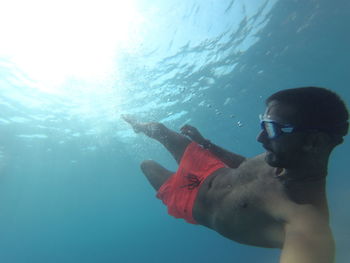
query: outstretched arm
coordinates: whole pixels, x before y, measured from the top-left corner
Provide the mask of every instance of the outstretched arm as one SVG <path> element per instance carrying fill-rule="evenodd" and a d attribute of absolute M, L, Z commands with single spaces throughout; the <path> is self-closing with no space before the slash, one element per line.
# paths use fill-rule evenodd
<path fill-rule="evenodd" d="M 330 227 L 326 219 L 311 207 L 302 210 L 292 216 L 286 223 L 285 228 L 285 239 L 281 255 L 280 263 L 334 263 L 335 245 Z"/>
<path fill-rule="evenodd" d="M 237 168 L 241 163 L 245 161 L 246 158 L 242 156 L 228 151 L 212 143 L 208 140 L 204 138 L 198 130 L 198 129 L 192 126 L 188 125 L 184 125 L 181 129 L 182 134 L 187 136 L 208 150 L 217 157 L 228 166 L 232 168 Z"/>

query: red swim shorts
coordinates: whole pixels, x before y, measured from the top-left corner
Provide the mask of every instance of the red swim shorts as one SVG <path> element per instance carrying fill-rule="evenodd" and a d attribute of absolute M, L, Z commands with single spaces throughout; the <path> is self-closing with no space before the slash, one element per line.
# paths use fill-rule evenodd
<path fill-rule="evenodd" d="M 156 196 L 163 201 L 163 202 L 168 208 L 168 213 L 177 218 L 184 218 L 188 223 L 197 224 L 192 215 L 192 212 L 194 204 L 199 188 L 206 178 L 219 168 L 226 167 L 226 165 L 216 157 L 208 150 L 204 149 L 196 143 L 192 142 L 187 146 L 176 173 L 171 176 L 160 188 Z"/>

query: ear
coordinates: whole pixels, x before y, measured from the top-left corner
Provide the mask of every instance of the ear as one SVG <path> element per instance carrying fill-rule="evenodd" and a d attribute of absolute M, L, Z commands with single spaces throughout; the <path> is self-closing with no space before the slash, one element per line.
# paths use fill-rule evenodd
<path fill-rule="evenodd" d="M 314 146 L 314 140 L 310 135 L 306 135 L 303 141 L 302 150 L 305 152 L 309 152 L 309 153 L 313 152 Z"/>
<path fill-rule="evenodd" d="M 320 152 L 329 147 L 330 143 L 330 136 L 326 133 L 322 132 L 318 132 L 316 133 L 310 133 L 306 135 L 303 147 L 303 150 L 310 153 L 316 153 Z"/>

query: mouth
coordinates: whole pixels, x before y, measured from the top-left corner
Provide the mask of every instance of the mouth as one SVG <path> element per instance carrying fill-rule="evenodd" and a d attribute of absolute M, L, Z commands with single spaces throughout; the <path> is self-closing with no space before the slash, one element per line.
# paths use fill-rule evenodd
<path fill-rule="evenodd" d="M 265 145 L 263 145 L 263 147 L 266 151 L 271 152 L 273 152 L 271 151 L 273 150 Z"/>

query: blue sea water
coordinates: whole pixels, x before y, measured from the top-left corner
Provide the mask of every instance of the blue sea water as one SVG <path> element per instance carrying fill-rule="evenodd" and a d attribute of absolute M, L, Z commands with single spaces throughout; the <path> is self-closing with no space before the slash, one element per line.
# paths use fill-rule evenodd
<path fill-rule="evenodd" d="M 167 263 L 190 262 L 278 262 L 280 250 L 244 246 L 231 241 L 206 228 L 187 224 L 182 220 L 170 217 L 139 169 L 140 161 L 153 158 L 173 171 L 177 164 L 159 144 L 144 136 L 134 134 L 130 127 L 120 119 L 120 114 L 132 114 L 144 121 L 160 121 L 176 131 L 185 123 L 193 124 L 208 138 L 217 144 L 248 157 L 260 154 L 264 150 L 255 138 L 259 131 L 258 116 L 264 109 L 264 98 L 281 89 L 312 85 L 326 87 L 338 93 L 349 106 L 350 102 L 350 2 L 346 0 L 220 0 L 156 1 L 137 0 L 135 4 L 143 18 L 138 30 L 133 33 L 133 42 L 115 57 L 115 69 L 98 81 L 87 78 L 68 76 L 60 86 L 60 92 L 46 91 L 40 82 L 22 68 L 9 55 L 0 58 L 0 263 L 113 262 L 134 263 L 138 262 Z M 337 245 L 337 262 L 344 263 L 349 261 L 350 233 L 349 227 L 350 217 L 350 181 L 346 166 L 349 161 L 349 137 L 333 152 L 329 166 L 328 191 L 332 227 Z M 98 64 L 98 54 L 91 54 L 86 50 L 84 64 Z M 85 9 L 82 3 L 81 12 L 73 13 L 78 21 Z M 32 38 L 27 34 L 28 41 L 19 43 L 25 46 Z M 68 67 L 72 62 L 68 60 L 62 65 Z"/>

